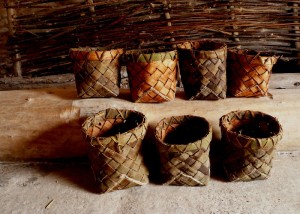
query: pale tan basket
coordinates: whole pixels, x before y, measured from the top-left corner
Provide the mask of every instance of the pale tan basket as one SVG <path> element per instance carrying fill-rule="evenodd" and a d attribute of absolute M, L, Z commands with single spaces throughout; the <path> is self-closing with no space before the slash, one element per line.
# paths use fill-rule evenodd
<path fill-rule="evenodd" d="M 209 156 L 210 144 L 212 137 L 212 129 L 209 123 L 204 118 L 188 115 L 184 116 L 179 116 L 167 118 L 164 119 L 157 124 L 156 131 L 156 139 L 161 161 L 161 168 L 163 179 L 165 184 L 174 185 L 179 185 L 198 186 L 207 185 L 210 177 L 210 163 Z"/>
<path fill-rule="evenodd" d="M 83 125 L 83 132 L 85 140 L 90 145 L 90 150 L 89 155 L 93 172 L 101 193 L 110 192 L 116 190 L 127 188 L 140 185 L 144 185 L 148 183 L 148 171 L 144 164 L 143 158 L 141 152 L 142 141 L 146 133 L 147 127 L 147 119 L 142 113 L 130 110 L 112 109 L 106 109 L 88 118 Z"/>
<path fill-rule="evenodd" d="M 170 101 L 174 100 L 176 91 L 177 77 L 177 52 L 172 50 L 173 51 L 164 51 L 141 50 L 137 51 L 126 51 L 127 61 L 127 69 L 128 73 L 132 99 L 134 102 L 153 103 L 158 103 L 163 102 Z"/>
<path fill-rule="evenodd" d="M 76 85 L 77 89 L 78 97 L 82 98 L 101 97 L 113 97 L 119 95 L 120 73 L 120 63 L 119 59 L 123 52 L 123 49 L 107 50 L 102 50 L 95 48 L 71 48 L 70 51 L 70 56 L 73 61 L 73 69 L 75 77 Z"/>
<path fill-rule="evenodd" d="M 220 118 L 220 123 L 222 135 L 223 151 L 224 152 L 223 163 L 225 171 L 230 181 L 248 181 L 258 179 L 265 179 L 269 177 L 272 166 L 272 161 L 277 144 L 281 140 L 283 131 L 277 119 L 269 115 L 256 111 L 251 111 L 235 111 L 225 115 Z"/>

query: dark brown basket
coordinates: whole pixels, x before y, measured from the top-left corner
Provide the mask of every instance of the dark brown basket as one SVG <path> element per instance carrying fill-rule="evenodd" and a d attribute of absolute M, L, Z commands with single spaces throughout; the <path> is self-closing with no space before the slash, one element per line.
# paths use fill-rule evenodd
<path fill-rule="evenodd" d="M 157 103 L 169 101 L 174 100 L 175 97 L 177 80 L 176 78 L 177 74 L 177 52 L 175 51 L 156 52 L 149 50 L 147 51 L 144 50 L 140 51 L 130 51 L 126 52 L 127 60 L 127 69 L 128 73 L 131 92 L 132 100 L 135 102 L 153 103 Z"/>
<path fill-rule="evenodd" d="M 141 113 L 136 111 L 113 109 L 107 109 L 100 112 L 89 118 L 84 122 L 83 127 L 84 138 L 90 146 L 90 150 L 89 155 L 93 172 L 101 193 L 110 192 L 116 190 L 123 189 L 139 185 L 144 185 L 148 183 L 148 172 L 144 164 L 142 155 L 141 154 L 141 145 L 147 129 L 147 121 L 145 116 Z"/>
<path fill-rule="evenodd" d="M 156 134 L 157 146 L 160 154 L 161 160 L 162 173 L 165 184 L 176 185 L 186 185 L 190 186 L 207 185 L 210 175 L 210 163 L 209 156 L 210 144 L 212 137 L 212 129 L 209 123 L 204 118 L 188 115 L 186 116 L 181 116 L 166 118 L 159 122 L 156 128 Z"/>
<path fill-rule="evenodd" d="M 188 42 L 178 45 L 178 49 L 180 70 L 181 77 L 185 92 L 186 96 L 191 100 L 202 99 L 222 99 L 226 98 L 227 85 L 226 84 L 226 70 L 227 48 L 226 44 L 210 41 L 203 41 L 199 42 Z"/>
<path fill-rule="evenodd" d="M 123 52 L 123 49 L 107 50 L 100 50 L 96 48 L 74 48 L 70 50 L 70 57 L 74 60 L 73 67 L 78 95 L 80 98 L 103 97 L 109 97 L 118 96 L 119 92 L 120 76 L 120 65 L 119 58 Z"/>
<path fill-rule="evenodd" d="M 252 97 L 267 96 L 268 92 L 269 82 L 273 65 L 277 62 L 278 58 L 267 53 L 243 50 L 237 50 L 233 49 L 228 51 L 228 68 L 227 66 L 228 74 L 228 91 L 230 95 L 237 97 Z"/>
<path fill-rule="evenodd" d="M 282 129 L 277 119 L 269 115 L 255 111 L 235 111 L 220 117 L 220 123 L 222 135 L 222 140 L 224 148 L 224 158 L 223 162 L 226 173 L 230 181 L 248 181 L 256 179 L 265 179 L 269 176 L 272 165 L 272 161 L 277 143 L 279 142 L 282 137 Z"/>

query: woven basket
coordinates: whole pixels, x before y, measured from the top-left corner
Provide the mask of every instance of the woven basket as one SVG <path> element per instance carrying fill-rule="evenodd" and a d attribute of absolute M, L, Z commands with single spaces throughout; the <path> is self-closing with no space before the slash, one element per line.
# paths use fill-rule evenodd
<path fill-rule="evenodd" d="M 273 65 L 278 61 L 278 57 L 269 55 L 270 54 L 243 50 L 233 50 L 228 50 L 228 68 L 227 66 L 228 74 L 228 91 L 230 95 L 237 97 L 251 97 L 268 96 L 268 90 L 270 77 Z"/>
<path fill-rule="evenodd" d="M 269 115 L 255 111 L 235 111 L 221 117 L 220 122 L 222 137 L 222 141 L 224 148 L 224 157 L 223 162 L 226 174 L 227 174 L 230 181 L 247 181 L 257 179 L 265 179 L 269 176 L 272 165 L 272 161 L 275 149 L 277 144 L 282 137 L 282 129 L 277 119 Z"/>
<path fill-rule="evenodd" d="M 222 43 L 218 43 L 211 41 L 203 41 L 201 42 L 188 42 L 178 45 L 179 62 L 180 70 L 181 77 L 185 92 L 186 96 L 191 100 L 206 99 L 222 99 L 226 98 L 226 92 L 227 88 L 226 81 L 226 68 L 227 50 L 227 46 Z"/>
<path fill-rule="evenodd" d="M 126 53 L 127 59 L 127 69 L 128 73 L 132 99 L 134 102 L 155 103 L 170 101 L 175 98 L 176 88 L 177 78 L 176 80 L 177 72 L 177 52 L 175 51 L 158 52 L 148 51 L 130 51 Z"/>
<path fill-rule="evenodd" d="M 90 150 L 89 155 L 93 172 L 101 193 L 110 192 L 116 190 L 123 189 L 139 185 L 144 185 L 148 183 L 148 172 L 143 162 L 143 159 L 141 153 L 141 145 L 147 129 L 147 121 L 145 116 L 141 113 L 129 110 L 107 109 L 96 114 L 85 121 L 83 125 L 83 131 L 85 140 L 90 146 Z"/>
<path fill-rule="evenodd" d="M 118 96 L 119 92 L 120 74 L 120 65 L 119 58 L 123 52 L 123 49 L 110 50 L 106 50 L 102 51 L 95 48 L 74 48 L 70 50 L 70 56 L 73 61 L 73 71 L 74 71 L 77 90 L 78 95 L 80 98 L 103 97 L 109 97 Z"/>
<path fill-rule="evenodd" d="M 190 186 L 207 185 L 210 175 L 210 163 L 209 156 L 210 144 L 212 137 L 212 129 L 209 123 L 204 118 L 193 116 L 180 116 L 176 117 L 166 118 L 159 122 L 156 128 L 156 137 L 157 145 L 160 155 L 163 179 L 165 184 L 176 185 L 186 185 Z"/>

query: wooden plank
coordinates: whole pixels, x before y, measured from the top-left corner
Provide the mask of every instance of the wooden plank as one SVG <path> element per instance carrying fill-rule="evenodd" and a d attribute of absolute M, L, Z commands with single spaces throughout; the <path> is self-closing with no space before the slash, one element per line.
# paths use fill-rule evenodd
<path fill-rule="evenodd" d="M 1 103 L 0 114 L 0 160 L 24 160 L 79 157 L 87 154 L 87 147 L 82 138 L 80 125 L 87 116 L 106 108 L 119 108 L 134 109 L 143 112 L 148 118 L 150 125 L 150 130 L 152 130 L 156 123 L 164 117 L 188 114 L 203 116 L 212 124 L 214 132 L 215 139 L 219 140 L 220 134 L 218 124 L 218 120 L 222 115 L 234 110 L 242 110 L 246 109 L 262 111 L 278 118 L 282 125 L 284 130 L 284 136 L 278 147 L 278 151 L 283 152 L 300 152 L 300 134 L 298 124 L 300 120 L 300 94 L 298 89 L 271 89 L 270 91 L 273 95 L 273 99 L 267 97 L 259 98 L 228 98 L 224 100 L 214 101 L 185 101 L 183 92 L 179 91 L 175 100 L 171 102 L 156 104 L 148 104 L 134 103 L 130 101 L 130 95 L 128 90 L 123 90 L 119 98 L 79 99 L 76 98 L 76 90 L 74 86 L 69 86 L 62 88 L 53 88 L 29 90 L 0 91 L 0 99 Z M 296 75 L 299 79 L 300 74 Z"/>
<path fill-rule="evenodd" d="M 75 86 L 75 82 L 74 73 L 69 73 L 67 74 L 53 75 L 40 77 L 30 78 L 13 77 L 11 78 L 0 78 L 0 90 L 6 90 L 27 89 L 50 88 Z M 298 73 L 275 73 L 271 75 L 270 84 L 269 88 L 276 89 L 295 89 L 300 88 L 300 77 Z M 121 72 L 122 79 L 121 86 L 126 87 L 127 79 L 126 81 L 127 75 L 126 69 L 125 66 Z"/>

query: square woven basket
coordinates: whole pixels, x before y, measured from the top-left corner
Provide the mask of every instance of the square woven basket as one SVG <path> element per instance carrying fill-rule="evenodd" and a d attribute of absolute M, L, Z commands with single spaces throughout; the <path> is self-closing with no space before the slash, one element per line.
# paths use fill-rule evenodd
<path fill-rule="evenodd" d="M 158 103 L 163 102 L 170 101 L 174 100 L 176 91 L 177 77 L 177 52 L 173 50 L 169 51 L 165 51 L 142 50 L 130 51 L 126 52 L 126 62 L 129 79 L 131 94 L 133 102 L 154 103 Z"/>
<path fill-rule="evenodd" d="M 106 109 L 88 118 L 84 123 L 82 127 L 84 138 L 90 149 L 89 155 L 91 162 L 91 167 L 100 191 L 100 193 L 110 192 L 116 190 L 123 189 L 135 186 L 144 185 L 148 183 L 148 171 L 144 164 L 143 158 L 141 152 L 142 141 L 146 133 L 147 127 L 147 118 L 141 113 L 136 111 L 119 109 Z"/>
<path fill-rule="evenodd" d="M 265 179 L 269 177 L 272 166 L 272 161 L 277 144 L 281 140 L 283 131 L 281 126 L 276 118 L 258 111 L 251 111 L 236 111 L 228 113 L 220 118 L 220 123 L 222 135 L 222 140 L 224 153 L 223 162 L 224 168 L 229 180 L 232 181 L 248 181 L 258 179 Z"/>
<path fill-rule="evenodd" d="M 178 49 L 180 70 L 181 78 L 184 88 L 185 93 L 188 98 L 192 100 L 205 99 L 211 99 L 213 100 L 226 98 L 227 85 L 226 82 L 226 69 L 227 51 L 227 47 L 225 44 L 211 41 L 201 41 L 197 42 L 186 42 L 182 44 L 178 45 Z"/>
<path fill-rule="evenodd" d="M 101 50 L 97 48 L 71 48 L 70 51 L 70 56 L 73 61 L 73 69 L 75 77 L 76 85 L 77 89 L 78 97 L 82 98 L 103 97 L 113 97 L 119 95 L 120 75 L 120 63 L 119 58 L 123 53 L 123 49 L 107 50 Z"/>
<path fill-rule="evenodd" d="M 161 170 L 163 178 L 165 184 L 174 185 L 200 186 L 207 185 L 210 177 L 210 163 L 209 156 L 210 144 L 212 137 L 212 128 L 208 122 L 203 118 L 189 115 L 179 116 L 162 119 L 156 126 L 156 140 L 158 149 L 160 154 L 161 164 Z"/>

